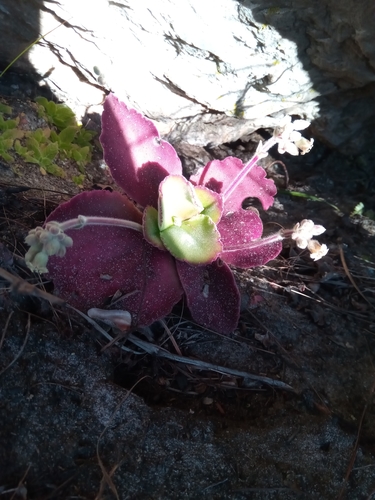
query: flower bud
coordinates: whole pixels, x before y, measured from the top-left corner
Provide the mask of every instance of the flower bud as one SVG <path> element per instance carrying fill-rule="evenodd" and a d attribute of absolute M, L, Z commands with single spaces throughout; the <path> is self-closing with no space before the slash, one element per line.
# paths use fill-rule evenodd
<path fill-rule="evenodd" d="M 53 221 L 46 224 L 45 228 L 40 227 L 30 230 L 29 234 L 26 236 L 25 241 L 30 247 L 25 256 L 25 260 L 28 267 L 33 271 L 44 273 L 48 272 L 47 267 L 48 257 L 54 255 L 62 257 L 66 254 L 66 247 L 70 247 L 74 244 L 72 238 L 64 234 L 59 223 Z"/>
<path fill-rule="evenodd" d="M 43 248 L 47 255 L 51 256 L 57 254 L 61 246 L 61 242 L 56 238 L 53 238 L 53 235 L 51 235 L 52 239 L 46 241 Z"/>
<path fill-rule="evenodd" d="M 316 240 L 311 240 L 309 241 L 307 246 L 309 251 L 311 252 L 310 257 L 315 261 L 320 259 L 325 256 L 328 252 L 328 248 L 325 244 L 321 244 Z"/>
<path fill-rule="evenodd" d="M 31 247 L 27 253 L 26 252 L 25 259 L 26 263 L 30 270 L 41 273 L 47 273 L 48 271 L 46 267 L 48 260 L 48 255 L 44 251 L 36 252 Z"/>

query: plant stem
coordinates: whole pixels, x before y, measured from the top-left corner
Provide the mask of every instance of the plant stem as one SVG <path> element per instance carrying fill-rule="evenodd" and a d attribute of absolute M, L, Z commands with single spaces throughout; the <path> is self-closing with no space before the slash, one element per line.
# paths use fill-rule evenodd
<path fill-rule="evenodd" d="M 66 20 L 62 22 L 57 26 L 38 38 L 29 45 L 11 61 L 8 65 L 0 74 L 0 79 L 12 65 L 25 53 L 29 50 L 36 44 L 38 43 L 48 35 L 61 26 L 65 24 L 68 20 Z"/>
<path fill-rule="evenodd" d="M 276 138 L 272 137 L 266 141 L 262 147 L 256 153 L 240 172 L 232 181 L 222 195 L 224 203 L 230 196 L 237 187 L 245 178 L 260 159 L 264 157 L 270 148 L 277 143 Z"/>
<path fill-rule="evenodd" d="M 286 238 L 287 238 L 292 234 L 293 230 L 283 230 L 264 238 L 260 238 L 244 244 L 238 245 L 231 247 L 225 247 L 223 251 L 224 253 L 233 252 L 249 249 L 257 249 L 263 246 L 263 245 L 267 245 L 281 241 Z"/>
<path fill-rule="evenodd" d="M 143 229 L 141 224 L 131 221 L 127 220 L 108 217 L 90 216 L 84 216 L 80 215 L 78 218 L 72 219 L 58 224 L 63 232 L 72 229 L 80 229 L 86 226 L 92 226 L 96 225 L 120 227 L 132 229 L 142 233 Z"/>

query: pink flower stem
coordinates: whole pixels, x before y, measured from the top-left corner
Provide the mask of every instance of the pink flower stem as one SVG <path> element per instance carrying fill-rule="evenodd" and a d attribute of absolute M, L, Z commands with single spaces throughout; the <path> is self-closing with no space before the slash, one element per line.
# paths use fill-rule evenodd
<path fill-rule="evenodd" d="M 274 234 L 264 238 L 260 238 L 252 241 L 251 242 L 224 248 L 224 253 L 237 251 L 241 250 L 252 249 L 258 249 L 264 245 L 267 245 L 281 241 L 286 238 L 290 237 L 294 230 L 282 230 Z"/>
<path fill-rule="evenodd" d="M 265 245 L 269 245 L 273 243 L 277 243 L 277 242 L 282 240 L 289 236 L 289 234 L 285 234 L 288 232 L 280 231 L 279 232 L 266 237 L 267 238 L 259 238 L 256 240 L 251 241 L 247 243 L 244 243 L 240 245 L 235 245 L 231 247 L 224 247 L 224 253 L 231 252 L 236 252 L 239 250 L 248 250 L 257 249 Z"/>
<path fill-rule="evenodd" d="M 95 225 L 120 227 L 132 229 L 143 233 L 142 225 L 132 221 L 127 220 L 108 217 L 88 216 L 83 216 L 79 215 L 78 218 L 72 219 L 58 224 L 63 232 L 64 231 L 72 229 L 80 229 L 86 226 L 91 226 Z"/>
<path fill-rule="evenodd" d="M 265 157 L 267 152 L 273 145 L 277 143 L 276 139 L 273 137 L 264 143 L 264 144 L 244 167 L 240 172 L 232 181 L 226 189 L 223 194 L 223 199 L 224 203 L 230 196 L 237 187 L 245 178 L 260 159 Z"/>

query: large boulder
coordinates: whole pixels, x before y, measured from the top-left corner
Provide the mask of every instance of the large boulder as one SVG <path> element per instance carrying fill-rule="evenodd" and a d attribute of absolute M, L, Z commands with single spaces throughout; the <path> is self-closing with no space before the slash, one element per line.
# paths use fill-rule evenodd
<path fill-rule="evenodd" d="M 176 143 L 183 140 L 197 146 L 216 145 L 242 138 L 259 128 L 274 127 L 284 114 L 299 115 L 313 121 L 315 135 L 351 154 L 356 154 L 372 136 L 368 131 L 374 129 L 375 73 L 375 45 L 373 41 L 373 23 L 375 7 L 373 0 L 342 0 L 300 1 L 282 0 L 277 6 L 270 0 L 259 2 L 248 0 L 89 0 L 18 0 L 2 0 L 0 8 L 0 28 L 2 35 L 1 64 L 9 62 L 31 42 L 62 23 L 16 62 L 15 67 L 29 72 L 32 66 L 42 83 L 51 87 L 55 94 L 83 114 L 90 106 L 100 105 L 106 92 L 111 90 L 156 121 L 163 134 Z"/>

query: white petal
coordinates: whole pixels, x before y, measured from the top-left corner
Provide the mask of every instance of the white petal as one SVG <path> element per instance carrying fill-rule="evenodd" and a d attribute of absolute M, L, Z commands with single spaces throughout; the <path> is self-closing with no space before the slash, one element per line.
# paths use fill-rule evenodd
<path fill-rule="evenodd" d="M 299 152 L 297 147 L 294 143 L 290 142 L 286 142 L 284 146 L 285 150 L 285 151 L 294 156 L 298 156 Z"/>
<path fill-rule="evenodd" d="M 292 123 L 294 131 L 295 130 L 303 130 L 309 127 L 310 126 L 310 122 L 306 120 L 297 120 Z"/>
<path fill-rule="evenodd" d="M 300 227 L 304 229 L 305 231 L 309 231 L 309 232 L 313 229 L 314 225 L 314 223 L 312 220 L 308 219 L 303 219 L 300 224 Z"/>
<path fill-rule="evenodd" d="M 286 152 L 286 148 L 287 142 L 285 141 L 278 141 L 278 150 L 279 154 L 284 154 Z"/>
<path fill-rule="evenodd" d="M 298 140 L 294 141 L 297 147 L 301 150 L 301 154 L 303 155 L 307 153 L 312 149 L 314 141 L 314 139 L 307 140 L 306 138 L 302 137 Z"/>
<path fill-rule="evenodd" d="M 297 141 L 301 140 L 302 136 L 301 136 L 300 132 L 299 132 L 292 130 L 289 136 L 289 140 L 292 142 L 296 143 Z"/>
<path fill-rule="evenodd" d="M 298 245 L 300 248 L 306 248 L 307 244 L 307 242 L 311 239 L 314 234 L 314 230 L 315 226 L 314 222 L 311 220 L 305 219 L 298 223 L 294 226 L 292 235 L 292 239 L 296 240 L 298 239 L 306 241 L 306 244 L 302 247 Z"/>
<path fill-rule="evenodd" d="M 290 125 L 290 127 L 286 128 L 279 136 L 280 139 L 284 141 L 289 142 L 291 141 L 291 135 L 292 135 L 294 131 L 293 130 Z"/>
<path fill-rule="evenodd" d="M 319 225 L 314 225 L 312 233 L 315 236 L 319 235 L 326 231 L 326 230 L 323 226 Z"/>
<path fill-rule="evenodd" d="M 279 126 L 277 126 L 274 130 L 273 137 L 278 137 L 283 139 L 287 139 L 291 130 L 293 130 L 293 127 L 291 123 L 291 117 L 287 114 L 280 122 Z"/>
<path fill-rule="evenodd" d="M 317 240 L 310 240 L 308 243 L 308 248 L 311 253 L 310 257 L 315 261 L 318 260 L 324 256 L 328 253 L 328 247 L 324 244 L 321 245 Z"/>
<path fill-rule="evenodd" d="M 291 116 L 287 115 L 285 115 L 281 121 L 280 123 L 280 127 L 284 128 L 291 124 L 292 120 Z"/>
<path fill-rule="evenodd" d="M 297 247 L 301 249 L 303 249 L 307 248 L 308 244 L 308 240 L 300 237 L 296 238 L 295 237 Z"/>

